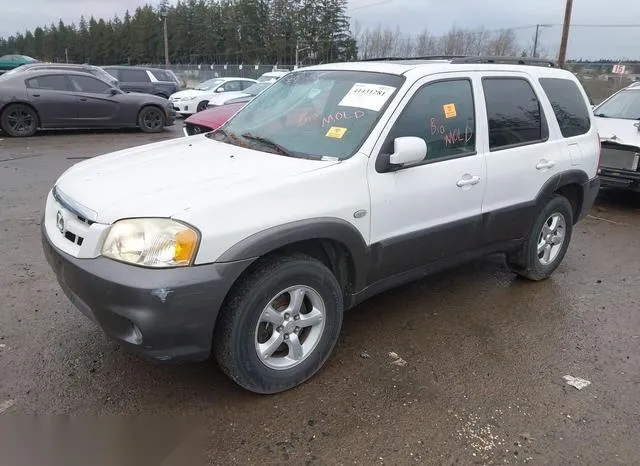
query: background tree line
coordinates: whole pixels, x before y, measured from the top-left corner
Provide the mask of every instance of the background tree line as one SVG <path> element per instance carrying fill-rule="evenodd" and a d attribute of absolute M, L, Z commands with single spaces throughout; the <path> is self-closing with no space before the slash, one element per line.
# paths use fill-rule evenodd
<path fill-rule="evenodd" d="M 137 8 L 133 14 L 126 12 L 123 18 L 101 19 L 81 17 L 78 24 L 67 25 L 62 22 L 0 39 L 0 55 L 11 53 L 25 54 L 46 61 L 65 61 L 98 65 L 128 63 L 164 63 L 163 20 L 162 12 L 166 12 L 168 30 L 170 61 L 174 63 L 239 63 L 256 64 L 295 63 L 296 45 L 301 49 L 300 59 L 311 58 L 315 62 L 341 61 L 353 59 L 357 53 L 355 41 L 349 29 L 349 19 L 346 14 L 347 0 L 180 0 L 173 6 L 165 0 L 156 6 L 148 5 Z"/>

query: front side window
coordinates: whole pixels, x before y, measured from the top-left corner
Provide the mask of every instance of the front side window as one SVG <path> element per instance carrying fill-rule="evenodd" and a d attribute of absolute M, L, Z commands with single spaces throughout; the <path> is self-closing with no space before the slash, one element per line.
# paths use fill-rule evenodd
<path fill-rule="evenodd" d="M 69 81 L 65 75 L 47 75 L 27 80 L 27 87 L 36 89 L 47 90 L 66 91 L 70 90 Z"/>
<path fill-rule="evenodd" d="M 419 137 L 426 141 L 427 149 L 427 155 L 425 161 L 435 160 L 473 154 L 475 150 L 475 114 L 471 81 L 465 79 L 444 81 L 427 84 L 417 91 L 396 122 L 387 140 L 388 142 L 384 152 L 393 153 L 393 142 L 395 138 L 409 136 Z"/>
<path fill-rule="evenodd" d="M 404 81 L 402 76 L 381 73 L 339 70 L 310 70 L 291 73 L 270 86 L 255 98 L 221 128 L 207 136 L 225 142 L 289 156 L 319 159 L 323 157 L 342 159 L 350 158 L 360 147 Z"/>
<path fill-rule="evenodd" d="M 488 117 L 490 151 L 514 146 L 529 144 L 546 140 L 548 136 L 548 127 L 539 102 L 533 89 L 527 80 L 520 78 L 482 78 Z"/>
<path fill-rule="evenodd" d="M 71 76 L 72 82 L 76 91 L 81 92 L 101 94 L 105 94 L 109 91 L 110 87 L 109 85 L 97 79 L 87 76 Z"/>
<path fill-rule="evenodd" d="M 562 135 L 566 138 L 576 136 L 587 133 L 591 127 L 591 123 L 588 109 L 583 96 L 580 91 L 575 82 L 567 79 L 551 78 L 540 78 L 540 83 L 550 101 L 561 130 Z"/>
<path fill-rule="evenodd" d="M 242 91 L 242 82 L 240 81 L 229 81 L 224 83 L 221 87 L 224 89 L 224 92 Z"/>
<path fill-rule="evenodd" d="M 611 118 L 635 120 L 640 119 L 640 89 L 628 89 L 620 92 L 609 99 L 594 110 L 596 116 L 606 118 Z"/>

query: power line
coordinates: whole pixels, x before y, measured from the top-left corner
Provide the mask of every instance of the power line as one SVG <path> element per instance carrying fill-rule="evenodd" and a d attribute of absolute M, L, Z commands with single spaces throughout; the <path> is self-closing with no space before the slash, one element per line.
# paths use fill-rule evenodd
<path fill-rule="evenodd" d="M 395 1 L 396 0 L 382 0 L 370 4 L 366 4 L 350 8 L 349 7 L 347 11 L 351 11 L 363 9 L 371 7 L 377 6 Z"/>

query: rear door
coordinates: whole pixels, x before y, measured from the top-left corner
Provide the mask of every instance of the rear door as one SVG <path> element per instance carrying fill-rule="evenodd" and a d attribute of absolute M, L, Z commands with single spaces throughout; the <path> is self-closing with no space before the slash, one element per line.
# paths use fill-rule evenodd
<path fill-rule="evenodd" d="M 39 114 L 41 127 L 61 127 L 74 125 L 78 116 L 76 96 L 71 87 L 71 83 L 67 75 L 63 74 L 51 74 L 38 76 L 25 81 L 28 97 Z"/>
<path fill-rule="evenodd" d="M 107 125 L 111 124 L 114 117 L 117 113 L 119 108 L 119 103 L 110 93 L 111 86 L 108 84 L 91 76 L 71 75 L 69 77 L 75 90 L 78 103 L 78 123 L 84 126 Z"/>
<path fill-rule="evenodd" d="M 560 140 L 557 133 L 557 125 L 550 125 L 549 121 L 555 122 L 553 112 L 547 100 L 539 98 L 544 94 L 538 82 L 525 73 L 497 73 L 483 73 L 482 83 L 485 118 L 488 123 L 489 150 L 486 157 L 487 165 L 487 187 L 482 209 L 485 223 L 484 243 L 488 244 L 523 238 L 527 235 L 537 213 L 535 200 L 545 184 L 557 174 L 569 168 L 570 162 L 567 155 L 564 141 Z"/>
<path fill-rule="evenodd" d="M 126 92 L 153 93 L 153 86 L 150 78 L 144 69 L 127 69 L 123 68 L 118 70 L 118 75 L 120 83 L 120 88 Z"/>

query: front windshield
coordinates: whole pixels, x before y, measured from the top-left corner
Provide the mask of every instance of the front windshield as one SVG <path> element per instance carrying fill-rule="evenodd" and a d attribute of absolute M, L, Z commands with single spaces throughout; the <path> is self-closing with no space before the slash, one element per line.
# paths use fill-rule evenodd
<path fill-rule="evenodd" d="M 195 88 L 195 90 L 209 90 L 218 86 L 223 83 L 223 79 L 211 79 L 198 84 Z"/>
<path fill-rule="evenodd" d="M 343 159 L 351 157 L 364 141 L 404 80 L 401 76 L 370 72 L 309 70 L 290 73 L 268 87 L 219 130 L 207 136 L 230 143 L 297 157 L 318 159 L 324 157 Z"/>
<path fill-rule="evenodd" d="M 595 109 L 596 116 L 608 118 L 612 118 L 636 120 L 640 119 L 640 89 L 630 90 L 623 90 L 604 103 L 599 107 Z"/>

